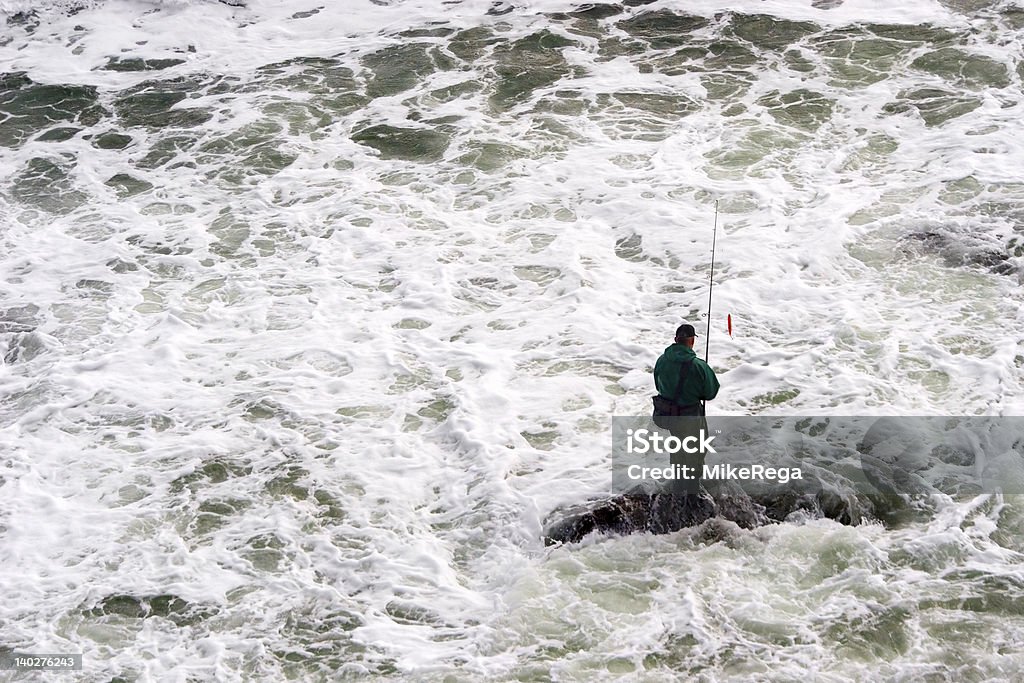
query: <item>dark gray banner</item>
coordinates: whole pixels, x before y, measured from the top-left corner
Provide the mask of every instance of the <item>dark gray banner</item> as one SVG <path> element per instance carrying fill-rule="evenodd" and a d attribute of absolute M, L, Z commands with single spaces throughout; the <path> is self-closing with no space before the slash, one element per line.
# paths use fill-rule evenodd
<path fill-rule="evenodd" d="M 647 416 L 613 417 L 613 494 L 640 490 L 690 492 L 703 485 L 711 491 L 725 483 L 739 486 L 750 494 L 778 493 L 781 486 L 802 493 L 831 489 L 873 494 L 924 494 L 973 495 L 992 492 L 1024 493 L 1024 417 L 754 417 L 658 418 L 659 427 Z"/>

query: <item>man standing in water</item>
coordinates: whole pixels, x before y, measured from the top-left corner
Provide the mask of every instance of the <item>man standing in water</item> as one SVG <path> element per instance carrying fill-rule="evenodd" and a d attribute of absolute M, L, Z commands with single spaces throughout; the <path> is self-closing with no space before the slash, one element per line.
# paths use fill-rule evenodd
<path fill-rule="evenodd" d="M 716 502 L 708 495 L 701 495 L 700 485 L 704 456 L 699 451 L 692 454 L 679 451 L 670 455 L 672 465 L 686 466 L 692 475 L 690 479 L 673 478 L 671 489 L 650 495 L 642 488 L 631 490 L 601 504 L 572 509 L 545 529 L 545 544 L 576 542 L 595 529 L 620 533 L 645 529 L 653 533 L 669 533 L 702 523 L 717 514 Z M 689 443 L 701 443 L 700 431 L 708 432 L 702 401 L 714 399 L 719 391 L 719 383 L 713 370 L 693 352 L 696 335 L 694 327 L 684 323 L 676 331 L 674 343 L 667 348 L 655 364 L 654 377 L 659 396 L 655 397 L 655 424 L 662 429 L 667 429 L 678 439 L 695 436 Z M 660 469 L 665 463 L 657 463 Z"/>
<path fill-rule="evenodd" d="M 721 386 L 714 372 L 706 362 L 698 358 L 693 349 L 696 336 L 695 328 L 688 324 L 682 324 L 676 330 L 674 343 L 668 347 L 656 362 L 653 374 L 659 395 L 656 401 L 673 417 L 668 421 L 670 433 L 680 439 L 690 436 L 699 436 L 700 430 L 707 432 L 704 402 L 715 398 Z M 701 453 L 690 454 L 678 452 L 671 455 L 671 463 L 689 467 L 694 478 L 673 480 L 672 492 L 674 496 L 695 494 L 699 493 L 704 457 Z"/>

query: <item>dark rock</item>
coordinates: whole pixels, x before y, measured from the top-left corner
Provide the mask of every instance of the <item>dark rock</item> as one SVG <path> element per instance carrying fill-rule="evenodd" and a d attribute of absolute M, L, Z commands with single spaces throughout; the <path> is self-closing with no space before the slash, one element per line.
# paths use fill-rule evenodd
<path fill-rule="evenodd" d="M 857 495 L 852 492 L 845 495 L 826 489 L 811 490 L 777 489 L 754 498 L 737 486 L 713 486 L 712 494 L 704 489 L 697 495 L 650 494 L 638 491 L 601 501 L 595 501 L 555 511 L 544 531 L 545 545 L 578 542 L 592 532 L 623 534 L 642 532 L 665 534 L 700 525 L 709 520 L 715 519 L 749 529 L 784 521 L 792 514 L 801 512 L 811 517 L 833 519 L 845 525 L 855 525 L 879 516 L 877 506 L 870 497 Z M 905 506 L 897 502 L 885 504 L 897 512 Z"/>
<path fill-rule="evenodd" d="M 629 493 L 606 501 L 575 506 L 557 513 L 559 519 L 544 530 L 545 545 L 577 542 L 593 531 L 626 534 L 641 531 L 647 531 L 657 534 L 670 533 L 686 527 L 696 526 L 716 515 L 715 501 L 705 493 L 699 495 L 675 496 L 663 494 Z"/>
<path fill-rule="evenodd" d="M 940 256 L 947 267 L 979 266 L 997 274 L 1006 275 L 1018 273 L 1020 269 L 1011 259 L 1015 254 L 1015 241 L 1003 246 L 997 246 L 982 235 L 950 231 L 938 228 L 909 233 L 903 239 L 903 253 L 913 255 L 915 245 L 920 250 Z"/>

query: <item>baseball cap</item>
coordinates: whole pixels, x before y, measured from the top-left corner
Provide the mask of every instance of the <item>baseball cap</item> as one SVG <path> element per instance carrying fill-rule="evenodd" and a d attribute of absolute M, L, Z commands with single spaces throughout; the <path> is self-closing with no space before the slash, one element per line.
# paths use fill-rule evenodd
<path fill-rule="evenodd" d="M 687 324 L 681 324 L 677 329 L 675 335 L 678 338 L 682 338 L 697 337 L 696 332 L 694 326 Z"/>

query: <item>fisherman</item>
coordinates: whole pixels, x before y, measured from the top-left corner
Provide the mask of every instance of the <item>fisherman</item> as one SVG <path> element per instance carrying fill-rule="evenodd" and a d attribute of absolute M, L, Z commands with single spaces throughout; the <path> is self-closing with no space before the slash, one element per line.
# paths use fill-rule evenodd
<path fill-rule="evenodd" d="M 557 520 L 545 528 L 545 545 L 577 542 L 593 530 L 618 533 L 646 530 L 657 534 L 674 532 L 684 527 L 691 527 L 702 523 L 718 514 L 716 503 L 700 486 L 704 457 L 699 453 L 676 452 L 670 456 L 672 464 L 690 467 L 695 476 L 689 480 L 674 478 L 671 489 L 653 494 L 641 487 L 597 504 L 589 504 L 560 511 Z M 700 430 L 707 431 L 703 401 L 715 399 L 719 389 L 719 383 L 713 371 L 706 362 L 697 358 L 693 348 L 696 336 L 694 327 L 684 323 L 676 329 L 675 342 L 669 346 L 655 364 L 654 377 L 659 394 L 654 400 L 655 408 L 654 422 L 660 429 L 667 429 L 679 440 L 696 435 L 696 443 L 700 443 Z"/>
<path fill-rule="evenodd" d="M 653 373 L 658 395 L 654 399 L 656 416 L 666 416 L 668 420 L 656 419 L 657 424 L 666 424 L 672 435 L 682 440 L 689 436 L 696 436 L 699 444 L 701 431 L 707 434 L 704 402 L 715 398 L 720 388 L 719 382 L 713 370 L 704 360 L 699 359 L 693 349 L 696 336 L 695 328 L 689 324 L 682 324 L 676 330 L 674 343 L 668 347 L 656 362 Z M 673 481 L 672 495 L 699 494 L 700 478 L 704 462 L 704 454 L 689 454 L 680 451 L 670 456 L 672 465 L 685 465 L 693 476 L 689 479 L 680 478 Z"/>

